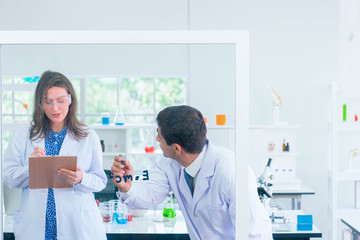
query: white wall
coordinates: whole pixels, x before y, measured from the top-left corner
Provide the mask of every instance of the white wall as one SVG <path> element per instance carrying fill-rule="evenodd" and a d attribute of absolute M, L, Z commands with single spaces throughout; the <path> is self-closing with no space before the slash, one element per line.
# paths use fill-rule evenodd
<path fill-rule="evenodd" d="M 103 75 L 148 76 L 182 76 L 186 77 L 188 74 L 188 46 L 184 45 L 113 45 L 106 46 L 96 45 L 88 45 L 84 46 L 74 45 L 54 45 L 22 46 L 15 45 L 13 46 L 3 46 L 3 75 L 27 76 L 40 75 L 47 69 L 62 72 L 66 75 Z"/>
<path fill-rule="evenodd" d="M 171 29 L 186 29 L 187 25 L 187 2 L 174 0 L 154 0 L 150 1 L 138 0 L 107 0 L 103 1 L 87 0 L 80 0 L 76 1 L 66 0 L 58 1 L 36 0 L 31 1 L 21 0 L 2 0 L 0 10 L 0 29 L 3 30 L 120 30 L 141 30 L 150 29 L 154 30 Z"/>
<path fill-rule="evenodd" d="M 339 0 L 276 0 L 272 1 L 265 0 L 245 1 L 221 0 L 199 1 L 191 1 L 190 10 L 190 29 L 250 29 L 250 124 L 262 124 L 271 122 L 272 118 L 271 105 L 271 97 L 265 86 L 268 82 L 278 93 L 283 98 L 284 104 L 280 118 L 290 124 L 301 124 L 302 128 L 297 134 L 297 149 L 301 154 L 297 160 L 297 174 L 304 182 L 315 190 L 316 196 L 303 197 L 302 207 L 306 213 L 313 214 L 315 223 L 324 232 L 323 239 L 326 239 L 327 225 L 327 112 L 327 84 L 331 81 L 337 80 L 338 74 L 337 55 L 339 10 L 338 6 Z"/>
<path fill-rule="evenodd" d="M 148 1 L 139 0 L 135 1 L 68 1 L 55 2 L 42 0 L 32 1 L 16 1 L 4 0 L 0 9 L 0 30 L 63 30 L 116 29 L 195 29 L 250 29 L 250 78 L 251 124 L 269 123 L 272 117 L 271 108 L 271 98 L 265 86 L 266 82 L 275 88 L 284 101 L 284 106 L 280 118 L 292 124 L 301 124 L 302 128 L 297 137 L 297 150 L 302 153 L 298 158 L 297 174 L 316 191 L 316 196 L 304 197 L 303 206 L 304 211 L 314 215 L 315 223 L 323 232 L 326 240 L 327 220 L 326 207 L 327 195 L 327 84 L 338 78 L 337 46 L 338 42 L 339 0 L 249 0 L 245 1 L 229 0 L 205 0 L 173 1 L 164 0 Z"/>

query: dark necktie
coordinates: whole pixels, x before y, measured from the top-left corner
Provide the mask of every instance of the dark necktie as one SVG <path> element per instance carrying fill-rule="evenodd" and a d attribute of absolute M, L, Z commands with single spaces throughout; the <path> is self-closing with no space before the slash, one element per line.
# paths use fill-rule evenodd
<path fill-rule="evenodd" d="M 184 176 L 187 183 L 187 185 L 188 185 L 192 195 L 193 197 L 194 187 L 194 178 L 185 171 L 185 168 L 184 171 Z"/>

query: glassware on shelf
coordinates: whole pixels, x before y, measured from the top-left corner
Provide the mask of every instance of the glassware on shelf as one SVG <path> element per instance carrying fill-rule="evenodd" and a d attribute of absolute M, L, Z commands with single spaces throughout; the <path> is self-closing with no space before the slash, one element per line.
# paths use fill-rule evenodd
<path fill-rule="evenodd" d="M 102 114 L 101 112 L 102 120 L 102 125 L 109 125 L 110 121 L 110 113 L 108 112 L 103 112 Z"/>
<path fill-rule="evenodd" d="M 114 124 L 117 125 L 124 125 L 125 122 L 123 114 L 121 110 L 121 108 L 119 105 L 117 108 L 116 114 L 114 120 Z"/>
<path fill-rule="evenodd" d="M 166 201 L 166 203 L 164 207 L 163 213 L 163 217 L 168 218 L 175 218 L 176 216 L 175 208 L 173 202 L 173 193 L 170 193 Z"/>

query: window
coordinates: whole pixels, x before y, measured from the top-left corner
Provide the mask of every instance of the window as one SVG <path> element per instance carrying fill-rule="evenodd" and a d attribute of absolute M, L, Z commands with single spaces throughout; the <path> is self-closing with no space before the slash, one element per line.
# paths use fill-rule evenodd
<path fill-rule="evenodd" d="M 124 78 L 116 77 L 78 77 L 74 78 L 68 76 L 74 87 L 78 102 L 77 114 L 79 119 L 88 125 L 97 124 L 101 124 L 101 112 L 110 112 L 110 121 L 113 121 L 119 105 L 124 116 L 126 123 L 142 124 L 147 123 L 154 123 L 157 113 L 167 106 L 186 104 L 186 78 L 182 77 L 171 77 L 167 78 L 147 77 L 149 78 L 133 77 Z M 32 115 L 34 108 L 34 93 L 38 77 L 24 78 L 17 78 L 5 77 L 3 80 L 3 97 L 2 101 L 4 130 L 8 131 L 7 123 L 23 123 L 28 122 L 32 119 Z M 136 128 L 132 130 L 131 146 L 136 149 L 141 149 L 144 143 L 150 146 L 154 141 L 156 132 L 147 129 Z M 11 131 L 3 135 L 3 146 L 5 151 L 11 135 Z M 24 106 L 27 105 L 28 109 Z"/>
<path fill-rule="evenodd" d="M 125 122 L 132 123 L 153 123 L 158 112 L 164 108 L 173 105 L 186 104 L 186 78 L 88 78 L 85 80 L 86 90 L 86 103 L 85 120 L 86 124 L 101 123 L 101 112 L 110 112 L 110 117 L 112 122 L 117 110 L 117 106 L 120 106 L 121 110 L 124 114 Z"/>

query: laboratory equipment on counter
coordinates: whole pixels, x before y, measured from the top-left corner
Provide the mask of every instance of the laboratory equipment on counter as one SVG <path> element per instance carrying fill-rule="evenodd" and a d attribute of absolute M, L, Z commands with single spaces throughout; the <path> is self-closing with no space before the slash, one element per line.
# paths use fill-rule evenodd
<path fill-rule="evenodd" d="M 269 202 L 272 197 L 272 185 L 271 181 L 273 180 L 273 175 L 271 175 L 271 164 L 272 160 L 270 157 L 269 159 L 262 174 L 257 180 L 257 188 L 259 197 L 261 201 L 264 205 L 267 211 L 269 212 L 270 208 Z"/>
<path fill-rule="evenodd" d="M 168 218 L 175 218 L 176 216 L 175 209 L 173 201 L 173 193 L 170 193 L 166 201 L 166 203 L 164 207 L 163 213 L 163 217 Z"/>
<path fill-rule="evenodd" d="M 102 112 L 104 113 L 101 113 L 102 117 L 102 125 L 109 125 L 110 121 L 110 113 L 106 112 Z"/>
<path fill-rule="evenodd" d="M 145 152 L 148 153 L 154 153 L 155 149 L 154 146 L 148 147 L 145 146 Z"/>
<path fill-rule="evenodd" d="M 360 150 L 357 148 L 353 149 L 349 152 L 349 154 L 348 169 L 350 170 L 354 168 L 355 165 L 355 169 L 358 169 L 360 164 L 359 164 L 360 162 L 359 158 L 360 154 Z M 356 164 L 353 164 L 354 163 Z"/>
<path fill-rule="evenodd" d="M 124 125 L 125 122 L 123 114 L 121 110 L 121 108 L 119 105 L 117 108 L 116 114 L 114 120 L 114 124 L 117 125 Z"/>
<path fill-rule="evenodd" d="M 280 117 L 279 117 L 282 106 L 283 105 L 282 100 L 278 94 L 277 94 L 275 90 L 268 85 L 267 86 L 273 98 L 273 110 L 274 114 L 273 116 L 274 120 L 274 124 L 286 124 L 286 122 L 280 122 Z"/>
<path fill-rule="evenodd" d="M 100 215 L 101 213 L 102 218 L 104 223 L 108 223 L 111 222 L 110 207 L 110 203 L 108 202 L 101 202 L 99 205 Z"/>
<path fill-rule="evenodd" d="M 128 221 L 128 211 L 126 205 L 122 204 L 119 200 L 111 200 L 110 202 L 109 200 L 110 206 L 110 210 L 112 219 L 111 219 L 113 223 L 124 224 L 126 224 Z"/>

